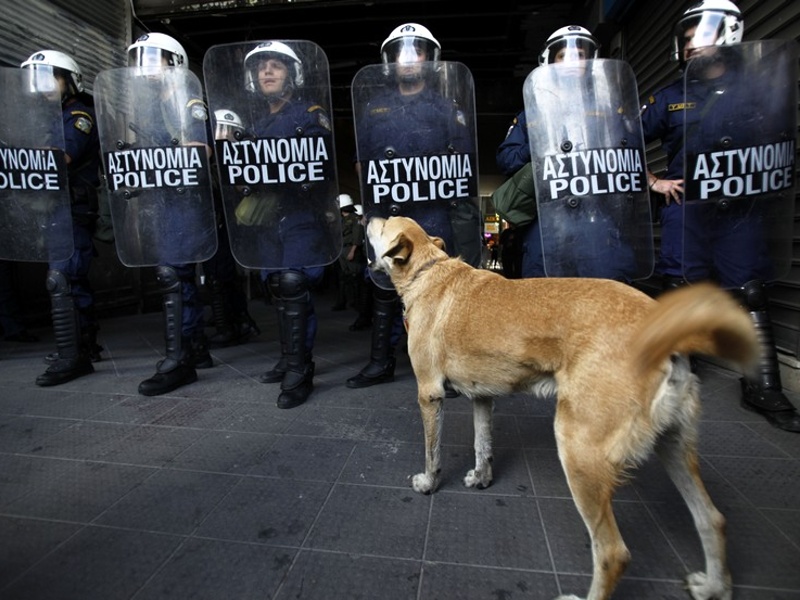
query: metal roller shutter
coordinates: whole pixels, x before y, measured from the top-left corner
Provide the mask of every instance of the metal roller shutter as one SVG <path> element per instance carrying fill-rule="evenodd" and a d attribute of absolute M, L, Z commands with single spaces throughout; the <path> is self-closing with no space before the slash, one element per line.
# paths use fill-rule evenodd
<path fill-rule="evenodd" d="M 0 65 L 16 67 L 35 51 L 42 49 L 52 49 L 66 52 L 75 58 L 82 70 L 87 90 L 92 92 L 95 74 L 102 69 L 124 66 L 126 62 L 125 52 L 131 36 L 131 9 L 128 0 L 85 0 L 78 2 L 63 0 L 28 0 L 24 6 L 10 1 L 0 2 Z"/>

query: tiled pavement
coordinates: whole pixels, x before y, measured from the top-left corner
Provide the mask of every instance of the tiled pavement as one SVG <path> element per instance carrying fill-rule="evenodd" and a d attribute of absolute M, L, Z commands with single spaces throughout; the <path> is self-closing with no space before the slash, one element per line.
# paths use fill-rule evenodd
<path fill-rule="evenodd" d="M 150 375 L 163 348 L 160 313 L 103 319 L 100 340 L 106 351 L 94 374 L 55 388 L 38 388 L 33 383 L 53 342 L 50 332 L 40 329 L 41 344 L 0 344 L 0 600 L 281 599 L 481 600 L 550 599 L 561 593 L 586 594 L 591 566 L 588 539 L 569 495 L 556 455 L 552 430 L 552 401 L 516 396 L 499 399 L 495 409 L 495 483 L 485 491 L 464 488 L 460 482 L 472 462 L 470 405 L 463 397 L 446 401 L 443 483 L 438 493 L 425 497 L 410 490 L 408 476 L 423 469 L 423 443 L 413 378 L 405 352 L 400 352 L 396 383 L 360 390 L 348 390 L 343 382 L 362 367 L 368 355 L 369 332 L 348 332 L 354 312 L 330 312 L 330 298 L 318 300 L 320 327 L 316 350 L 316 390 L 305 405 L 285 412 L 275 407 L 278 385 L 261 385 L 256 378 L 278 358 L 273 310 L 256 299 L 250 305 L 264 332 L 248 344 L 213 351 L 216 367 L 199 372 L 199 381 L 168 396 L 149 398 L 136 395 L 137 383 Z M 779 431 L 739 406 L 737 374 L 701 361 L 705 413 L 701 431 L 702 470 L 711 495 L 728 520 L 729 556 L 737 600 L 800 599 L 800 436 Z M 687 572 L 701 568 L 702 553 L 688 513 L 658 463 L 644 464 L 634 481 L 620 490 L 614 508 L 633 559 L 615 599 L 688 599 L 680 581 Z M 491 323 L 486 323 L 486 343 L 503 343 L 492 339 Z"/>

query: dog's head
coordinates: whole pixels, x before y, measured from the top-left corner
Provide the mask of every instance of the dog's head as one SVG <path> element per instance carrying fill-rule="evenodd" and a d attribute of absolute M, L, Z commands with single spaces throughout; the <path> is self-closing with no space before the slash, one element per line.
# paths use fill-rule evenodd
<path fill-rule="evenodd" d="M 367 236 L 375 257 L 370 266 L 373 270 L 385 272 L 395 285 L 407 274 L 415 272 L 414 265 L 424 264 L 431 260 L 446 257 L 444 241 L 438 237 L 429 236 L 417 222 L 407 217 L 394 216 L 387 219 L 376 217 L 371 218 L 367 227 Z"/>

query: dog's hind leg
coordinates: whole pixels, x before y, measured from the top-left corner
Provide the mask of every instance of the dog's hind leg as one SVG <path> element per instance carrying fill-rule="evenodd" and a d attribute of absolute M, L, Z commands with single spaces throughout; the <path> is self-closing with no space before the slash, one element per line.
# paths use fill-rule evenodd
<path fill-rule="evenodd" d="M 660 439 L 655 450 L 670 477 L 688 506 L 703 547 L 706 571 L 691 573 L 687 578 L 688 591 L 695 600 L 729 600 L 732 596 L 732 584 L 730 574 L 727 568 L 726 553 L 725 519 L 713 504 L 701 479 L 694 433 L 687 435 L 683 432 L 668 434 Z"/>
<path fill-rule="evenodd" d="M 630 554 L 620 534 L 612 508 L 613 493 L 620 473 L 618 468 L 606 459 L 603 452 L 595 452 L 589 448 L 593 445 L 585 439 L 584 431 L 572 424 L 560 432 L 557 425 L 557 436 L 560 459 L 576 506 L 591 539 L 593 563 L 593 574 L 590 589 L 585 600 L 607 600 L 619 582 L 630 560 Z M 560 596 L 562 600 L 578 598 L 574 596 Z M 570 431 L 573 438 L 564 436 L 563 431 Z"/>
<path fill-rule="evenodd" d="M 433 493 L 438 485 L 441 466 L 441 438 L 443 414 L 441 397 L 431 398 L 422 394 L 422 386 L 419 386 L 420 390 L 418 399 L 424 431 L 425 445 L 425 472 L 417 474 L 412 477 L 412 488 L 417 492 L 425 494 Z"/>
<path fill-rule="evenodd" d="M 493 398 L 473 398 L 473 405 L 475 468 L 469 471 L 464 479 L 464 485 L 468 487 L 476 487 L 483 489 L 490 486 L 493 478 L 492 469 L 492 448 Z"/>

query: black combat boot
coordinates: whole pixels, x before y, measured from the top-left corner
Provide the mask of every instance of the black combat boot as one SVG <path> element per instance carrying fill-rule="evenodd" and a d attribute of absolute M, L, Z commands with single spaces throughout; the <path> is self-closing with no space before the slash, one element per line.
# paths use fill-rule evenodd
<path fill-rule="evenodd" d="M 400 308 L 399 299 L 393 291 L 391 295 L 382 290 L 374 299 L 372 324 L 371 355 L 369 363 L 362 369 L 360 373 L 346 381 L 347 388 L 361 388 L 394 381 L 394 373 L 396 363 L 391 338 L 394 322 Z"/>
<path fill-rule="evenodd" d="M 95 323 L 91 323 L 82 328 L 81 334 L 82 344 L 92 363 L 100 362 L 103 359 L 100 353 L 104 351 L 103 347 L 97 343 L 97 334 L 100 327 Z"/>
<path fill-rule="evenodd" d="M 97 343 L 97 335 L 99 327 L 95 318 L 93 309 L 78 310 L 82 349 L 93 364 L 101 361 L 102 357 L 100 353 L 104 351 L 103 347 Z M 59 359 L 59 354 L 57 350 L 46 355 L 44 359 L 45 363 L 52 364 Z M 82 326 L 81 323 L 87 323 Z"/>
<path fill-rule="evenodd" d="M 51 313 L 57 349 L 57 357 L 50 365 L 45 372 L 36 379 L 36 385 L 44 387 L 59 385 L 94 372 L 92 364 L 81 343 L 81 339 L 78 312 L 75 306 L 68 280 L 62 272 L 54 270 L 49 270 L 47 278 L 47 287 L 51 297 Z"/>
<path fill-rule="evenodd" d="M 287 351 L 285 355 L 287 368 L 281 383 L 281 392 L 277 401 L 278 408 L 285 409 L 293 408 L 304 403 L 312 392 L 315 364 L 311 359 L 311 355 L 306 348 L 306 337 L 307 333 L 310 298 L 310 294 L 306 291 L 301 297 L 285 299 L 285 308 L 283 316 L 288 334 L 287 343 Z"/>
<path fill-rule="evenodd" d="M 214 366 L 213 360 L 209 351 L 209 342 L 205 335 L 202 331 L 198 331 L 190 338 L 183 338 L 182 343 L 188 350 L 188 360 L 190 365 L 197 369 L 206 369 Z"/>
<path fill-rule="evenodd" d="M 226 347 L 234 344 L 236 336 L 234 320 L 225 284 L 222 281 L 216 280 L 211 281 L 211 307 L 212 319 L 216 332 L 208 338 L 208 342 L 211 347 Z"/>
<path fill-rule="evenodd" d="M 273 274 L 268 278 L 267 285 L 272 302 L 276 309 L 277 317 L 277 324 L 281 354 L 280 358 L 274 367 L 259 376 L 259 381 L 263 383 L 275 383 L 282 382 L 288 367 L 287 363 L 288 339 L 289 335 L 285 318 L 286 305 L 280 295 L 279 274 Z"/>
<path fill-rule="evenodd" d="M 214 280 L 211 286 L 211 298 L 212 320 L 217 331 L 208 338 L 210 348 L 227 347 L 244 343 L 251 337 L 260 334 L 260 329 L 247 311 L 246 298 L 239 298 L 240 292 L 237 288 L 238 281 L 222 282 Z"/>
<path fill-rule="evenodd" d="M 742 405 L 747 409 L 763 415 L 770 424 L 785 431 L 800 432 L 800 415 L 782 391 L 779 364 L 770 317 L 767 310 L 768 303 L 766 289 L 761 281 L 750 281 L 739 290 L 739 294 L 749 311 L 759 339 L 761 350 L 758 379 L 744 377 L 740 380 L 742 391 Z"/>
<path fill-rule="evenodd" d="M 181 334 L 182 314 L 182 300 L 180 290 L 180 283 L 174 270 L 170 267 L 157 267 L 157 274 L 158 280 L 165 292 L 163 296 L 163 310 L 165 322 L 165 358 L 158 362 L 156 373 L 150 378 L 141 382 L 138 389 L 139 393 L 146 396 L 153 396 L 165 394 L 183 386 L 197 381 L 197 374 L 195 368 L 191 364 L 189 348 Z"/>
<path fill-rule="evenodd" d="M 372 326 L 373 304 L 373 293 L 371 288 L 365 281 L 356 281 L 354 285 L 354 305 L 358 313 L 358 315 L 354 322 L 347 328 L 351 331 L 360 331 L 368 329 Z"/>

